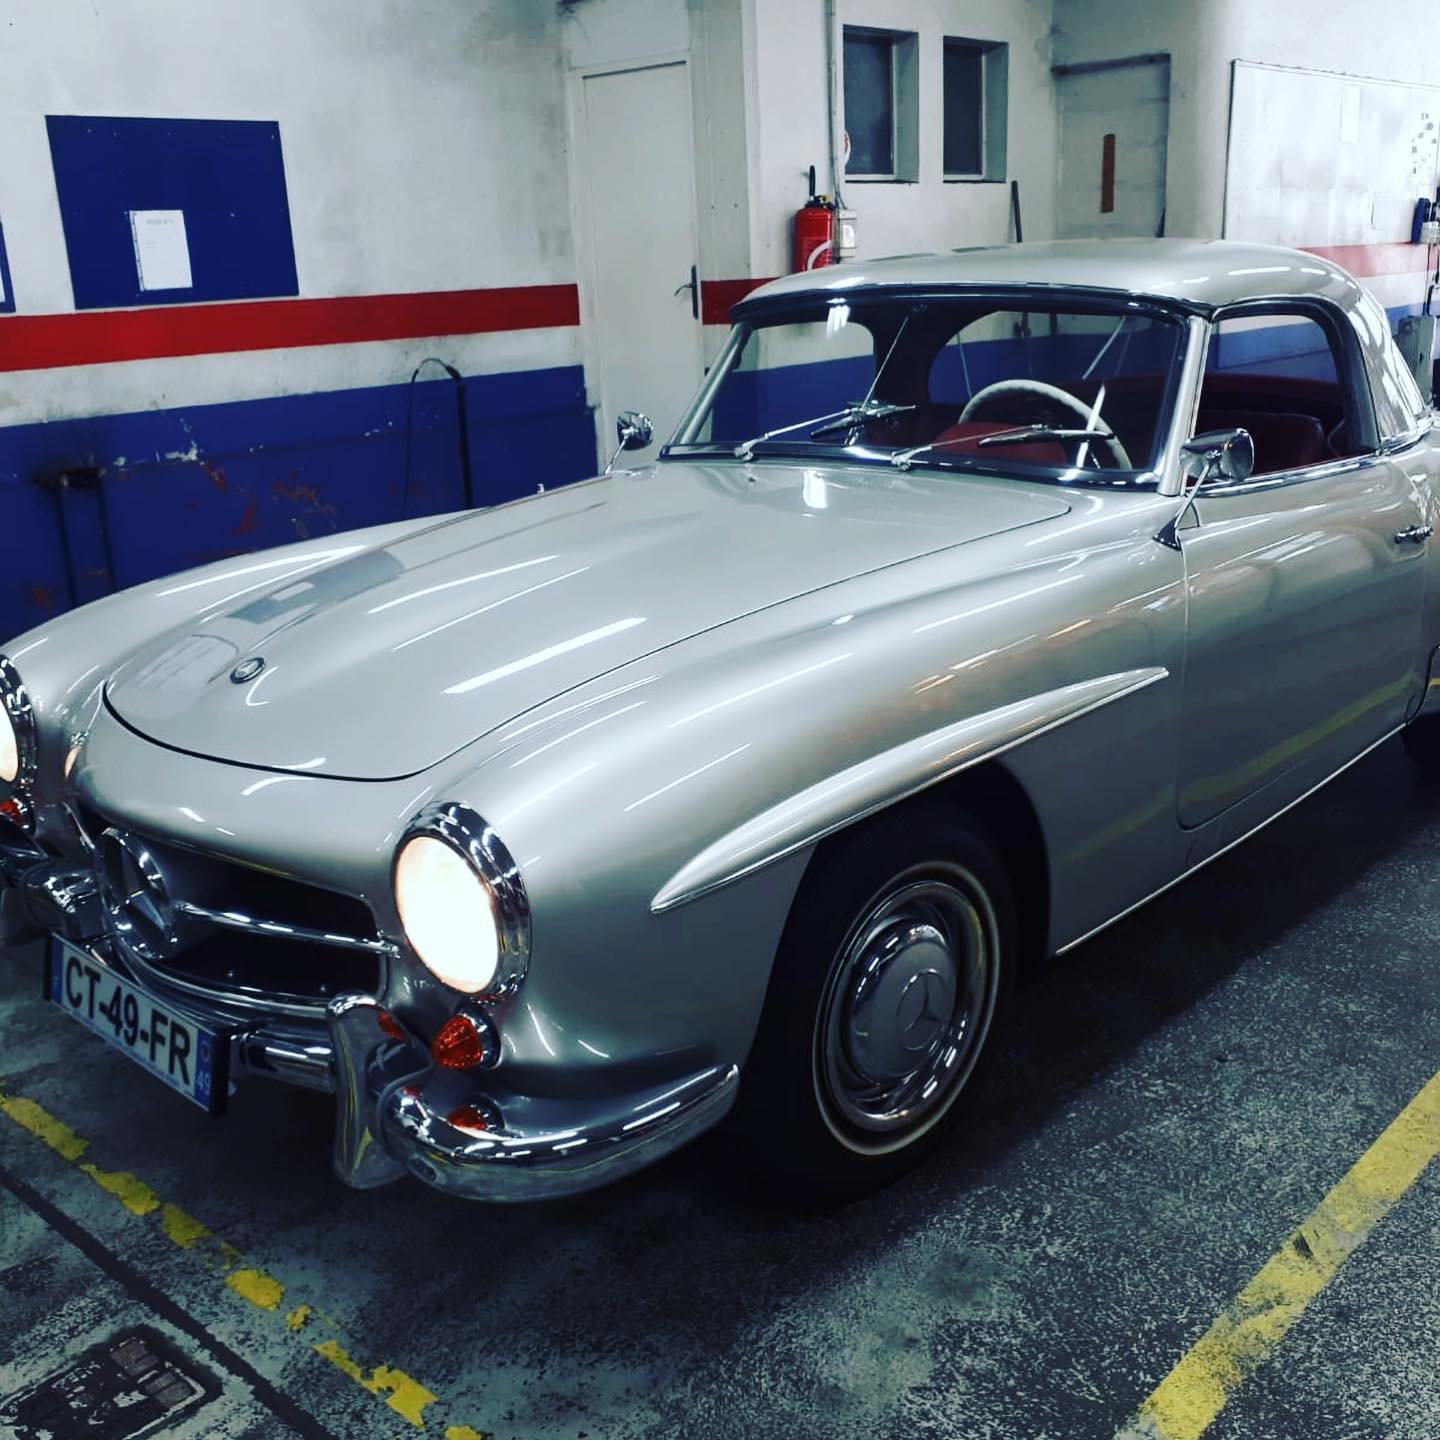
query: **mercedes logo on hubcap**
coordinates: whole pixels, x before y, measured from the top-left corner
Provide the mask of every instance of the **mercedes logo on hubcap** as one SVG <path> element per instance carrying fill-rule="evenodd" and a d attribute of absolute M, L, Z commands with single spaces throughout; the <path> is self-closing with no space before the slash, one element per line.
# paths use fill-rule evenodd
<path fill-rule="evenodd" d="M 230 678 L 233 683 L 242 684 L 252 680 L 262 672 L 266 663 L 263 657 L 253 656 L 242 661 L 233 668 L 230 674 Z"/>
<path fill-rule="evenodd" d="M 112 827 L 102 836 L 99 849 L 101 897 L 110 932 L 120 947 L 146 961 L 161 960 L 173 950 L 176 942 L 174 910 L 164 876 L 144 842 Z"/>
<path fill-rule="evenodd" d="M 935 970 L 927 969 L 913 976 L 906 985 L 897 1007 L 896 1019 L 901 1045 L 910 1054 L 921 1054 L 930 1048 L 945 1023 L 946 1017 L 942 1009 L 944 982 Z"/>

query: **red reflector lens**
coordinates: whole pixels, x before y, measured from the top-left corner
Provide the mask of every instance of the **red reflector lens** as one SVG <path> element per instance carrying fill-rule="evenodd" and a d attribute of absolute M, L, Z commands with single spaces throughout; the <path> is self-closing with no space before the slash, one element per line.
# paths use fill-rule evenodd
<path fill-rule="evenodd" d="M 435 1037 L 432 1046 L 432 1057 L 438 1066 L 465 1071 L 479 1065 L 487 1059 L 489 1051 L 488 1036 L 472 1017 L 462 1012 L 447 1020 Z"/>
<path fill-rule="evenodd" d="M 399 1041 L 405 1041 L 407 1037 L 403 1029 L 391 1014 L 384 1011 L 379 1011 L 376 1016 L 378 1027 L 386 1036 Z"/>
<path fill-rule="evenodd" d="M 23 815 L 17 801 L 12 798 L 0 803 L 0 813 L 17 825 L 23 825 Z"/>
<path fill-rule="evenodd" d="M 489 1130 L 489 1119 L 483 1111 L 473 1105 L 461 1105 L 449 1113 L 446 1118 L 450 1125 L 467 1133 L 482 1134 Z"/>

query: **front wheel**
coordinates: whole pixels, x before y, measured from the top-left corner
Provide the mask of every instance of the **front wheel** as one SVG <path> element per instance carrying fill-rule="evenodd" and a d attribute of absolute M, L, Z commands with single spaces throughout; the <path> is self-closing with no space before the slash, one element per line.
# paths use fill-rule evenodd
<path fill-rule="evenodd" d="M 812 863 L 788 918 L 755 1044 L 744 1074 L 736 1121 L 766 1176 L 788 1192 L 829 1200 L 848 1199 L 888 1183 L 925 1155 L 960 1112 L 962 1096 L 972 1092 L 1013 988 L 1016 950 L 1012 893 L 1001 858 L 979 826 L 937 804 L 892 813 L 829 842 Z"/>

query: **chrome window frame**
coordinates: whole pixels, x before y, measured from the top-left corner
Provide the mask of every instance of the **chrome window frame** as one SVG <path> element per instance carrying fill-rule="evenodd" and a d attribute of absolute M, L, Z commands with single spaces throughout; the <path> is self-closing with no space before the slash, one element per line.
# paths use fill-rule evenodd
<path fill-rule="evenodd" d="M 1197 488 L 1195 500 L 1256 494 L 1356 472 L 1382 462 L 1389 454 L 1381 438 L 1369 373 L 1358 335 L 1347 311 L 1324 297 L 1279 296 L 1248 300 L 1216 309 L 1206 323 L 1205 359 L 1215 338 L 1216 328 L 1224 320 L 1271 314 L 1291 314 L 1316 321 L 1329 342 L 1347 407 L 1347 424 L 1355 410 L 1368 425 L 1370 449 L 1358 455 L 1326 459 L 1307 466 L 1254 475 L 1245 480 L 1218 485 L 1205 484 Z M 1206 372 L 1202 361 L 1197 381 L 1190 433 L 1195 435 Z"/>
<path fill-rule="evenodd" d="M 659 460 L 727 459 L 728 449 L 722 443 L 694 440 L 720 386 L 729 377 L 757 325 L 809 302 L 864 304 L 871 301 L 953 303 L 971 300 L 1024 309 L 1029 302 L 1035 311 L 1071 304 L 1082 310 L 1092 306 L 1100 313 L 1132 311 L 1169 320 L 1181 329 L 1172 379 L 1156 422 L 1156 464 L 1130 472 L 1121 481 L 1105 481 L 1105 471 L 1026 474 L 1018 478 L 1044 484 L 1088 486 L 1132 493 L 1179 494 L 1179 452 L 1183 439 L 1181 417 L 1187 413 L 1187 385 L 1192 383 L 1193 358 L 1204 308 L 1170 297 L 1106 288 L 1037 283 L 990 285 L 880 285 L 860 283 L 851 288 L 827 288 L 748 297 L 733 307 L 731 333 L 668 441 L 659 451 Z M 696 456 L 675 447 L 713 444 L 716 453 Z M 916 460 L 917 469 L 928 463 Z"/>

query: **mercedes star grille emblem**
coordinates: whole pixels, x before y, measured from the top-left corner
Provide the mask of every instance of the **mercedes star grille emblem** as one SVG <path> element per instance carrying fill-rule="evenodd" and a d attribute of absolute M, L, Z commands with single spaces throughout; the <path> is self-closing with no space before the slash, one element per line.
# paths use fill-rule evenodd
<path fill-rule="evenodd" d="M 156 962 L 171 954 L 176 944 L 174 911 L 165 878 L 144 841 L 111 827 L 102 837 L 99 848 L 99 880 L 106 921 L 112 937 L 123 953 L 130 953 L 143 961 Z"/>

